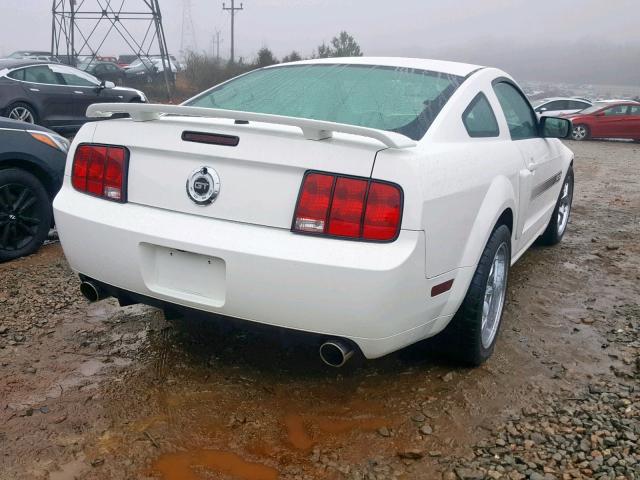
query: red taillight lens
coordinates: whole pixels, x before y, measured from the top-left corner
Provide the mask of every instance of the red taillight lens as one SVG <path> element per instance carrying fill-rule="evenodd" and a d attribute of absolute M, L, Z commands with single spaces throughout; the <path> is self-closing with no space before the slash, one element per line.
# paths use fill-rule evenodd
<path fill-rule="evenodd" d="M 301 232 L 324 233 L 326 229 L 327 215 L 334 181 L 334 177 L 330 175 L 312 173 L 305 176 L 297 207 L 295 219 L 294 229 Z"/>
<path fill-rule="evenodd" d="M 397 187 L 392 185 L 372 182 L 369 192 L 364 220 L 363 237 L 372 240 L 386 240 L 395 237 L 400 222 L 401 212 L 401 194 Z"/>
<path fill-rule="evenodd" d="M 75 153 L 72 171 L 72 186 L 79 191 L 110 200 L 120 202 L 126 202 L 125 189 L 128 156 L 126 148 L 117 146 L 93 145 L 84 144 L 78 147 Z"/>
<path fill-rule="evenodd" d="M 293 232 L 310 233 L 352 239 L 378 241 L 389 241 L 395 239 L 399 231 L 402 211 L 402 192 L 398 186 L 380 181 L 321 173 L 311 172 L 306 175 L 303 181 L 294 217 Z"/>
<path fill-rule="evenodd" d="M 365 180 L 361 180 L 350 178 L 338 178 L 336 182 L 327 233 L 330 235 L 350 237 L 358 237 L 360 234 L 365 196 L 368 182 Z"/>

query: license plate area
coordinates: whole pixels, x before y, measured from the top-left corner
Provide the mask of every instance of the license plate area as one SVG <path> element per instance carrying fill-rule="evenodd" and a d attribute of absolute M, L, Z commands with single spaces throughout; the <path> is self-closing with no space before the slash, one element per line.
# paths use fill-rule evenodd
<path fill-rule="evenodd" d="M 180 299 L 190 303 L 203 304 L 215 307 L 221 307 L 225 304 L 226 288 L 226 265 L 224 259 L 146 243 L 139 244 L 141 249 L 142 274 L 146 285 L 149 290 L 164 296 Z"/>

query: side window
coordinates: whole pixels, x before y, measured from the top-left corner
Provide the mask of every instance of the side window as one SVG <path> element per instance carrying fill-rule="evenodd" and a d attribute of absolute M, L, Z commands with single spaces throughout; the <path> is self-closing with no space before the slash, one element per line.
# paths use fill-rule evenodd
<path fill-rule="evenodd" d="M 63 84 L 70 86 L 89 87 L 93 87 L 99 85 L 100 82 L 95 79 L 95 77 L 74 68 L 63 65 L 56 65 L 51 68 L 63 78 Z"/>
<path fill-rule="evenodd" d="M 618 116 L 625 115 L 627 110 L 627 105 L 619 105 L 609 108 L 604 111 L 605 116 Z"/>
<path fill-rule="evenodd" d="M 591 106 L 592 105 L 587 104 L 587 103 L 579 101 L 569 101 L 569 108 L 567 109 L 578 110 L 582 110 Z"/>
<path fill-rule="evenodd" d="M 470 137 L 497 137 L 499 134 L 499 129 L 497 121 L 493 111 L 486 97 L 483 93 L 479 93 L 471 102 L 462 115 L 462 120 Z"/>
<path fill-rule="evenodd" d="M 636 116 L 640 116 L 640 105 L 636 106 L 629 106 L 629 114 L 632 115 Z"/>
<path fill-rule="evenodd" d="M 28 67 L 25 69 L 24 80 L 28 82 L 38 83 L 43 84 L 58 85 L 62 84 L 62 83 L 58 75 L 51 70 L 49 66 L 43 65 Z"/>
<path fill-rule="evenodd" d="M 23 81 L 25 78 L 25 69 L 21 69 L 10 72 L 7 76 L 10 78 Z"/>
<path fill-rule="evenodd" d="M 512 140 L 516 140 L 537 137 L 537 118 L 530 105 L 521 93 L 512 84 L 505 82 L 499 82 L 494 85 L 494 90 L 505 115 Z"/>
<path fill-rule="evenodd" d="M 543 106 L 546 110 L 547 111 L 554 111 L 567 109 L 564 101 L 562 101 L 556 100 L 558 101 L 554 101 L 550 102 Z"/>

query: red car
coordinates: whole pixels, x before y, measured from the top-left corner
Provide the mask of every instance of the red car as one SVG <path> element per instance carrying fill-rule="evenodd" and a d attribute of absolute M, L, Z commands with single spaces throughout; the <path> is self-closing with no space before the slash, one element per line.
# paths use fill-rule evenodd
<path fill-rule="evenodd" d="M 578 141 L 590 138 L 622 138 L 640 141 L 640 103 L 633 101 L 625 101 L 621 102 L 595 102 L 592 106 L 574 114 L 564 116 L 572 121 L 573 127 L 571 138 Z"/>

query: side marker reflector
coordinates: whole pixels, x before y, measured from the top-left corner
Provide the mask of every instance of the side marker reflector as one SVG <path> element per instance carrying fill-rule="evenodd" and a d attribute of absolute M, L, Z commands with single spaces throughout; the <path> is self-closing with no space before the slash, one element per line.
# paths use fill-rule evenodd
<path fill-rule="evenodd" d="M 437 285 L 433 286 L 431 290 L 431 296 L 434 297 L 450 290 L 453 284 L 454 280 L 455 279 L 451 279 L 447 281 Z"/>

